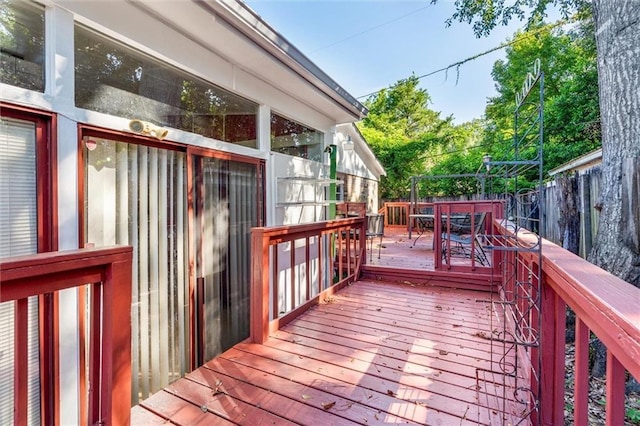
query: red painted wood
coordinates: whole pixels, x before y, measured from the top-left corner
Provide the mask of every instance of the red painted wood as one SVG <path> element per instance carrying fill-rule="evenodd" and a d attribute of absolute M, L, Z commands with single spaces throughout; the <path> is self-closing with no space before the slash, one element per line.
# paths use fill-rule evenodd
<path fill-rule="evenodd" d="M 261 343 L 267 338 L 269 330 L 269 281 L 270 277 L 269 268 L 263 265 L 269 265 L 269 248 L 268 244 L 264 243 L 264 228 L 253 228 L 251 236 L 252 244 L 252 256 L 250 308 L 250 328 L 251 340 L 257 343 Z"/>
<path fill-rule="evenodd" d="M 87 413 L 88 419 L 88 424 L 94 424 L 100 421 L 101 417 L 100 406 L 101 400 L 99 384 L 101 383 L 101 370 L 100 365 L 101 349 L 101 335 L 100 331 L 101 327 L 102 295 L 102 286 L 99 284 L 94 284 L 90 286 L 90 300 L 89 304 L 90 308 L 89 341 L 89 368 L 88 409 Z"/>
<path fill-rule="evenodd" d="M 154 416 L 161 417 L 174 424 L 187 426 L 198 425 L 206 426 L 207 425 L 216 425 L 229 426 L 234 425 L 234 423 L 224 419 L 199 407 L 169 393 L 164 391 L 160 391 L 144 401 L 140 403 L 141 407 L 151 412 Z M 140 425 L 144 425 L 144 423 L 134 423 Z"/>
<path fill-rule="evenodd" d="M 546 367 L 539 373 L 541 380 L 540 412 L 542 424 L 561 424 L 564 420 L 564 392 L 565 370 L 565 332 L 566 316 L 564 303 L 548 286 L 542 294 L 542 332 L 541 337 L 542 365 Z M 531 365 L 532 369 L 538 370 L 539 365 Z M 536 381 L 532 382 L 533 389 L 537 389 Z M 537 355 L 533 352 L 532 359 L 537 359 Z"/>
<path fill-rule="evenodd" d="M 306 285 L 297 281 L 297 275 L 293 266 L 296 262 L 295 242 L 303 240 L 308 243 L 312 237 L 316 240 L 336 234 L 338 251 L 337 263 L 340 279 L 335 285 L 341 286 L 355 280 L 360 268 L 359 264 L 364 257 L 364 248 L 365 222 L 364 218 L 357 218 L 291 226 L 272 227 L 266 228 L 262 227 L 252 228 L 252 256 L 251 335 L 252 341 L 260 343 L 267 339 L 271 330 L 307 309 L 318 301 L 319 297 L 310 298 L 310 292 L 299 302 L 297 292 L 297 284 Z M 288 261 L 291 266 L 289 273 L 290 286 L 288 294 L 291 299 L 283 304 L 290 307 L 282 316 L 278 297 L 270 295 L 270 291 L 275 295 L 279 294 L 278 283 L 278 270 L 270 270 L 264 265 L 270 265 L 269 252 L 273 253 L 273 264 L 279 265 L 277 245 L 283 243 L 291 244 Z M 324 266 L 327 262 L 323 257 L 324 252 L 320 251 L 319 264 Z M 356 231 L 361 238 L 351 239 L 352 230 Z M 270 316 L 268 305 L 270 299 L 272 303 Z M 345 258 L 347 275 L 343 277 L 345 269 Z M 305 254 L 309 251 L 307 244 Z M 346 234 L 346 240 L 342 238 Z M 358 263 L 353 264 L 352 260 Z"/>
<path fill-rule="evenodd" d="M 542 239 L 542 247 L 544 274 L 544 285 L 549 285 L 601 340 L 631 374 L 636 378 L 640 378 L 640 318 L 637 308 L 640 304 L 640 290 L 596 266 L 550 242 Z M 524 244 L 533 244 L 538 239 L 524 232 L 519 238 Z M 523 253 L 524 258 L 532 254 Z"/>
<path fill-rule="evenodd" d="M 553 386 L 554 390 L 553 419 L 553 424 L 561 424 L 564 420 L 564 412 L 565 406 L 564 401 L 565 381 L 566 335 L 566 304 L 554 293 L 554 315 L 556 319 L 555 330 L 555 340 L 554 345 L 555 349 L 553 369 L 554 373 Z M 542 314 L 544 319 L 545 314 L 543 310 Z M 546 389 L 542 387 L 542 393 Z"/>
<path fill-rule="evenodd" d="M 136 425 L 154 426 L 159 425 L 167 425 L 168 421 L 162 417 L 161 417 L 146 409 L 139 405 L 135 406 L 131 409 L 131 424 Z"/>
<path fill-rule="evenodd" d="M 223 402 L 235 402 L 234 407 L 260 406 L 261 410 L 303 424 L 417 424 L 465 425 L 470 424 L 496 424 L 491 409 L 511 405 L 498 400 L 501 388 L 484 379 L 478 389 L 476 369 L 490 367 L 491 354 L 487 340 L 478 336 L 463 337 L 458 333 L 476 334 L 481 331 L 490 336 L 487 303 L 476 301 L 481 293 L 374 282 L 359 282 L 333 295 L 330 302 L 311 308 L 280 331 L 274 331 L 264 345 L 241 343 L 174 384 L 167 391 L 183 398 L 183 404 L 198 407 L 201 402 L 219 411 Z M 218 382 L 222 382 L 222 394 L 214 395 Z M 388 315 L 397 310 L 395 325 Z M 410 307 L 411 300 L 415 300 L 415 310 Z M 469 349 L 474 342 L 480 349 Z M 329 315 L 340 319 L 327 321 Z M 507 386 L 512 387 L 511 381 L 503 380 Z M 325 410 L 322 403 L 330 403 Z"/>
<path fill-rule="evenodd" d="M 102 371 L 100 378 L 91 384 L 101 391 L 99 409 L 91 407 L 94 413 L 99 412 L 98 420 L 103 420 L 111 424 L 129 424 L 130 406 L 131 361 L 130 344 L 131 334 L 130 321 L 132 247 L 117 247 L 104 249 L 87 249 L 65 252 L 45 253 L 22 257 L 4 259 L 0 264 L 0 271 L 3 281 L 2 301 L 18 296 L 31 296 L 50 293 L 56 290 L 81 286 L 91 282 L 102 281 L 101 285 L 103 292 L 102 306 L 104 307 L 100 328 L 94 325 L 92 332 L 95 337 L 102 329 L 103 335 L 93 339 L 102 343 L 102 357 L 95 357 L 103 364 L 97 367 L 95 358 L 91 367 L 92 371 Z M 26 344 L 21 339 L 26 339 L 27 332 L 16 332 L 17 359 L 21 361 L 22 365 L 16 365 L 16 396 L 18 424 L 22 424 L 21 416 L 26 415 L 25 398 L 21 395 L 27 387 L 21 384 L 26 376 L 25 362 L 26 350 L 20 349 Z M 18 312 L 16 326 L 21 330 L 26 322 L 25 313 Z M 17 303 L 18 308 L 27 303 L 26 299 L 20 298 Z M 57 394 L 58 378 L 54 377 L 54 393 Z M 57 364 L 54 362 L 54 374 L 59 374 Z M 93 312 L 100 312 L 100 306 L 92 307 Z M 54 423 L 58 421 L 58 413 L 53 413 Z M 54 331 L 58 330 L 54 323 Z"/>
<path fill-rule="evenodd" d="M 323 409 L 320 405 L 321 397 L 316 398 L 315 404 L 306 402 L 314 398 L 309 398 L 306 388 L 283 379 L 276 384 L 272 380 L 272 376 L 262 382 L 273 387 L 269 390 L 257 386 L 254 380 L 261 380 L 257 374 L 251 377 L 255 379 L 249 381 L 245 375 L 238 378 L 226 375 L 216 369 L 225 364 L 225 360 L 215 360 L 207 364 L 206 368 L 199 369 L 188 375 L 189 380 L 207 387 L 202 393 L 211 395 L 217 388 L 220 393 L 213 398 L 232 401 L 241 414 L 238 418 L 246 423 L 252 420 L 256 424 L 267 421 L 269 419 L 251 418 L 246 414 L 254 415 L 262 410 L 283 418 L 292 419 L 299 423 L 308 424 L 316 423 L 323 424 L 330 424 L 336 421 L 335 416 Z M 340 421 L 346 425 L 357 424 L 349 420 L 348 416 Z M 227 365 L 232 364 L 230 369 L 235 370 L 238 366 L 227 361 Z M 330 398 L 331 394 L 325 394 L 325 398 Z M 259 414 L 262 418 L 265 414 Z"/>
<path fill-rule="evenodd" d="M 590 331 L 586 325 L 580 318 L 576 318 L 575 330 L 575 355 L 574 378 L 574 424 L 577 426 L 585 426 L 589 424 L 588 412 L 589 372 L 589 353 Z"/>
<path fill-rule="evenodd" d="M 28 364 L 28 299 L 20 299 L 15 302 L 14 307 L 15 316 L 14 333 L 14 424 L 19 426 L 23 425 L 27 425 L 28 415 L 27 404 L 28 406 L 28 371 L 26 367 Z"/>
<path fill-rule="evenodd" d="M 103 318 L 102 361 L 103 377 L 107 376 L 102 385 L 103 394 L 101 403 L 103 407 L 103 417 L 108 424 L 128 425 L 130 421 L 131 393 L 131 285 L 132 258 L 112 263 L 107 271 L 107 279 L 103 286 L 104 307 Z"/>
<path fill-rule="evenodd" d="M 197 407 L 206 407 L 208 411 L 220 417 L 239 425 L 260 425 L 264 424 L 275 425 L 290 425 L 294 423 L 282 417 L 277 416 L 262 408 L 262 403 L 271 399 L 271 402 L 278 403 L 272 395 L 267 396 L 266 400 L 256 400 L 251 404 L 234 398 L 226 393 L 226 386 L 223 381 L 220 385 L 216 385 L 216 379 L 209 375 L 212 380 L 209 384 L 195 381 L 189 379 L 177 381 L 167 387 L 165 391 L 190 402 Z"/>
<path fill-rule="evenodd" d="M 625 369 L 619 361 L 615 357 L 611 351 L 607 351 L 606 382 L 606 422 L 607 426 L 623 425 L 625 421 Z"/>
<path fill-rule="evenodd" d="M 253 344 L 247 351 L 240 351 L 234 348 L 224 353 L 222 357 L 246 367 L 250 367 L 321 390 L 330 389 L 331 392 L 344 398 L 362 402 L 376 409 L 390 413 L 398 421 L 403 423 L 407 421 L 423 423 L 428 408 L 415 403 L 423 402 L 432 409 L 462 418 L 467 412 L 471 418 L 479 414 L 475 406 L 431 392 L 402 387 L 391 381 L 367 375 L 359 374 L 303 358 L 290 357 L 289 362 L 271 358 L 278 353 L 262 346 Z"/>
<path fill-rule="evenodd" d="M 55 415 L 59 412 L 57 406 L 59 391 L 58 380 L 59 374 L 57 365 L 58 353 L 58 325 L 57 294 L 50 293 L 39 296 L 39 344 L 40 352 L 39 356 L 40 364 L 40 391 L 41 411 L 40 416 L 42 424 L 57 425 L 59 422 Z M 80 365 L 85 365 L 82 361 Z"/>

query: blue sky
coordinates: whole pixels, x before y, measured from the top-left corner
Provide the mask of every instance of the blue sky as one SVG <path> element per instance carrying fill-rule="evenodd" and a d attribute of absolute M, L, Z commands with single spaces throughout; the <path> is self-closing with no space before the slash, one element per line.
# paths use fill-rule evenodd
<path fill-rule="evenodd" d="M 523 23 L 516 21 L 505 27 L 496 28 L 489 37 L 477 39 L 473 33 L 471 26 L 465 23 L 456 23 L 447 28 L 444 21 L 454 13 L 453 0 L 441 0 L 434 6 L 429 1 L 373 0 L 346 1 L 330 0 L 315 1 L 301 0 L 251 0 L 246 3 L 267 22 L 354 96 L 358 97 L 388 86 L 414 73 L 421 76 L 494 47 L 506 41 Z M 442 112 L 442 117 L 453 115 L 457 124 L 483 115 L 487 97 L 496 95 L 490 71 L 494 62 L 505 57 L 503 49 L 462 65 L 457 80 L 456 69 L 450 69 L 448 75 L 441 73 L 421 79 L 421 87 L 427 89 L 432 99 L 431 109 Z"/>

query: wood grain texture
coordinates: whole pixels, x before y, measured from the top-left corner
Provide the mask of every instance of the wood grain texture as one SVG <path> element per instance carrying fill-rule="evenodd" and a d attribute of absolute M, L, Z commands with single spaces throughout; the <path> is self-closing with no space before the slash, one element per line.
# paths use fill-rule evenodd
<path fill-rule="evenodd" d="M 503 417 L 495 408 L 507 405 L 496 402 L 496 396 L 502 393 L 501 385 L 495 380 L 478 381 L 478 369 L 490 370 L 493 361 L 503 354 L 492 354 L 488 338 L 492 334 L 491 304 L 487 302 L 488 294 L 480 292 L 369 281 L 360 281 L 343 289 L 277 331 L 273 331 L 264 344 L 240 343 L 142 403 L 132 414 L 132 424 L 144 424 L 145 410 L 175 424 L 184 424 L 187 418 L 194 423 L 203 421 L 201 407 L 206 407 L 211 424 L 231 422 L 235 424 L 374 425 L 403 424 L 452 425 L 479 425 L 499 424 Z"/>

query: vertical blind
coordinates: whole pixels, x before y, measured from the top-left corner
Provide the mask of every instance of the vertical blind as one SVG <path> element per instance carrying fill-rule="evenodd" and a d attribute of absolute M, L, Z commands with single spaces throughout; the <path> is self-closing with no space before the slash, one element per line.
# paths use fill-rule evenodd
<path fill-rule="evenodd" d="M 36 148 L 35 123 L 2 117 L 0 121 L 0 258 L 18 255 L 32 254 L 37 252 L 37 213 Z M 0 424 L 13 424 L 14 382 L 14 302 L 0 303 Z M 40 405 L 38 304 L 36 296 L 29 299 L 28 340 L 28 424 L 40 424 Z"/>
<path fill-rule="evenodd" d="M 85 242 L 99 246 L 118 244 L 132 245 L 134 249 L 132 303 L 132 405 L 186 374 L 188 367 L 188 325 L 187 306 L 188 270 L 186 171 L 186 158 L 184 153 L 94 138 L 95 147 L 85 152 Z"/>

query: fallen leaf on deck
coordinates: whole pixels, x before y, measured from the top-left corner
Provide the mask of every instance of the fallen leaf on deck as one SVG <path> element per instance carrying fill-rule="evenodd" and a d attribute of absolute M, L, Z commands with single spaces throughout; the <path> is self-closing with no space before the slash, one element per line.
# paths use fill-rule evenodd
<path fill-rule="evenodd" d="M 387 394 L 391 396 L 394 396 L 395 398 L 396 394 L 396 393 L 391 390 L 387 390 Z"/>
<path fill-rule="evenodd" d="M 489 340 L 491 339 L 485 332 L 481 331 L 478 332 L 474 334 L 474 335 L 481 338 Z"/>
<path fill-rule="evenodd" d="M 335 401 L 331 401 L 333 402 L 322 403 L 322 406 L 324 410 L 328 410 L 332 408 L 335 404 Z"/>
<path fill-rule="evenodd" d="M 213 396 L 214 396 L 220 393 L 223 393 L 223 390 L 221 390 L 223 384 L 221 380 L 217 380 L 219 381 L 216 381 L 214 390 L 213 391 Z"/>
<path fill-rule="evenodd" d="M 306 395 L 303 394 L 302 397 L 305 401 L 306 400 L 312 399 L 312 396 Z"/>
<path fill-rule="evenodd" d="M 439 350 L 439 354 L 442 355 L 448 355 L 448 352 L 444 350 Z"/>
<path fill-rule="evenodd" d="M 376 311 L 380 311 L 383 309 L 381 308 L 377 308 Z"/>
<path fill-rule="evenodd" d="M 441 307 L 443 306 L 437 305 L 434 307 L 438 310 L 442 311 L 443 308 Z"/>

